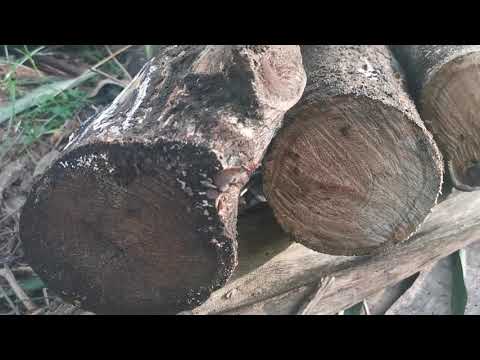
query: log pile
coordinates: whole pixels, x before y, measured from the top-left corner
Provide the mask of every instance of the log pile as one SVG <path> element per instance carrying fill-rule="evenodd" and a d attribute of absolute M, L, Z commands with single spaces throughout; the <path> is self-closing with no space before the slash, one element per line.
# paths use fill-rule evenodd
<path fill-rule="evenodd" d="M 475 119 L 477 102 L 473 81 L 478 74 L 477 47 L 398 47 L 374 46 L 197 46 L 160 46 L 158 55 L 146 64 L 130 84 L 105 111 L 93 117 L 70 140 L 69 144 L 46 171 L 39 175 L 23 209 L 20 224 L 20 234 L 28 260 L 47 285 L 68 300 L 79 302 L 85 309 L 101 313 L 176 313 L 187 310 L 195 314 L 228 313 L 301 314 L 338 312 L 383 288 L 411 275 L 470 242 L 478 235 L 480 198 L 477 194 L 455 194 L 436 206 L 444 178 L 442 153 L 448 162 L 455 187 L 468 191 L 475 190 L 480 148 L 474 132 L 480 129 Z M 239 199 L 252 185 L 250 176 L 261 167 L 267 205 L 259 205 L 239 217 L 239 239 L 237 245 L 237 223 Z M 458 94 L 460 86 L 466 91 L 463 97 Z"/>

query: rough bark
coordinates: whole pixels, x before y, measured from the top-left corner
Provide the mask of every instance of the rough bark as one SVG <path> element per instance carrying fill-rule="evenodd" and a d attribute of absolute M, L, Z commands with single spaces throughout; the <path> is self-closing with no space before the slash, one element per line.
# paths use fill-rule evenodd
<path fill-rule="evenodd" d="M 421 115 L 427 127 L 432 133 L 449 166 L 450 180 L 454 186 L 463 191 L 479 190 L 480 180 L 480 123 L 479 119 L 480 101 L 479 85 L 480 81 L 480 45 L 401 45 L 392 47 L 401 62 L 407 70 L 407 75 Z"/>
<path fill-rule="evenodd" d="M 335 255 L 357 255 L 368 254 L 408 238 L 419 226 L 435 204 L 441 187 L 443 170 L 440 154 L 430 134 L 425 128 L 405 88 L 402 76 L 389 49 L 384 46 L 320 46 L 302 46 L 303 58 L 308 80 L 303 98 L 285 116 L 285 126 L 274 140 L 271 149 L 265 159 L 264 188 L 266 196 L 280 224 L 299 242 L 315 250 Z"/>
<path fill-rule="evenodd" d="M 194 310 L 192 314 L 296 314 L 313 292 L 318 290 L 318 283 L 328 283 L 320 298 L 316 299 L 314 308 L 310 309 L 310 313 L 321 314 L 334 314 L 358 303 L 384 288 L 395 284 L 424 269 L 428 269 L 440 259 L 478 240 L 480 233 L 480 193 L 463 193 L 455 192 L 443 202 L 435 207 L 416 235 L 404 242 L 397 244 L 389 250 L 376 255 L 357 257 L 338 257 L 317 253 L 299 244 L 293 244 L 285 250 L 278 253 L 259 267 L 233 280 L 220 290 L 214 292 L 209 300 Z M 248 259 L 243 260 L 245 268 Z M 329 282 L 324 279 L 334 278 Z M 287 237 L 285 233 L 279 237 Z"/>
<path fill-rule="evenodd" d="M 284 113 L 299 100 L 306 82 L 299 46 L 162 46 L 157 57 L 147 63 L 130 84 L 104 112 L 93 118 L 73 136 L 61 155 L 36 183 L 28 198 L 21 217 L 20 232 L 28 259 L 36 271 L 48 285 L 71 301 L 76 300 L 86 309 L 101 313 L 173 313 L 196 306 L 227 281 L 237 263 L 236 222 L 239 192 L 261 160 L 268 145 L 282 121 Z"/>

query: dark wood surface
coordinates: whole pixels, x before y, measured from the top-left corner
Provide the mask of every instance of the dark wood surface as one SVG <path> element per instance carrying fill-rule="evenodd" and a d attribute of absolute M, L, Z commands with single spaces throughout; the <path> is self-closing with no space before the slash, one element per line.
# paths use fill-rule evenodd
<path fill-rule="evenodd" d="M 69 300 L 79 302 L 83 308 L 99 313 L 173 313 L 196 306 L 227 281 L 237 264 L 236 222 L 239 193 L 260 161 L 276 130 L 280 127 L 284 113 L 300 99 L 306 80 L 299 46 L 239 46 L 172 46 L 161 46 L 158 56 L 149 61 L 109 107 L 83 125 L 56 160 L 36 182 L 24 206 L 20 222 L 20 233 L 28 260 L 48 286 Z"/>

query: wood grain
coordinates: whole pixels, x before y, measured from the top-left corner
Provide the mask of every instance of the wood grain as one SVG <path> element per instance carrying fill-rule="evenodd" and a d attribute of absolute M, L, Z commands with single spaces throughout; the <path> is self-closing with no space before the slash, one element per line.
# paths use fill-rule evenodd
<path fill-rule="evenodd" d="M 317 45 L 301 47 L 308 79 L 303 98 L 286 114 L 285 125 L 276 137 L 265 159 L 264 184 L 265 194 L 280 224 L 297 241 L 314 250 L 336 255 L 365 255 L 407 239 L 423 221 L 435 204 L 441 187 L 443 167 L 440 154 L 430 134 L 425 128 L 405 87 L 404 80 L 389 49 L 384 46 L 364 46 Z"/>

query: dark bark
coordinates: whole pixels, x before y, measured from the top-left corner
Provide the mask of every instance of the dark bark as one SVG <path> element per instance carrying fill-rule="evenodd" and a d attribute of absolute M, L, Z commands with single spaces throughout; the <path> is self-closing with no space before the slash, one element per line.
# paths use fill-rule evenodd
<path fill-rule="evenodd" d="M 443 168 L 440 154 L 430 134 L 425 128 L 405 87 L 403 76 L 389 49 L 384 46 L 317 46 L 302 46 L 303 58 L 308 80 L 303 98 L 285 116 L 285 126 L 274 140 L 271 149 L 265 159 L 264 186 L 265 194 L 280 224 L 297 241 L 315 250 L 337 255 L 356 255 L 369 254 L 406 239 L 414 233 L 436 203 L 442 180 Z"/>
<path fill-rule="evenodd" d="M 228 280 L 237 262 L 236 223 L 239 192 L 261 160 L 265 150 L 281 123 L 284 113 L 299 100 L 306 82 L 299 48 L 295 46 L 162 46 L 158 56 L 146 64 L 132 82 L 105 111 L 90 120 L 70 141 L 59 158 L 36 183 L 28 198 L 21 217 L 20 232 L 27 256 L 33 267 L 49 286 L 69 299 L 80 301 L 84 308 L 102 313 L 150 313 L 155 312 L 172 313 L 195 307 Z"/>

